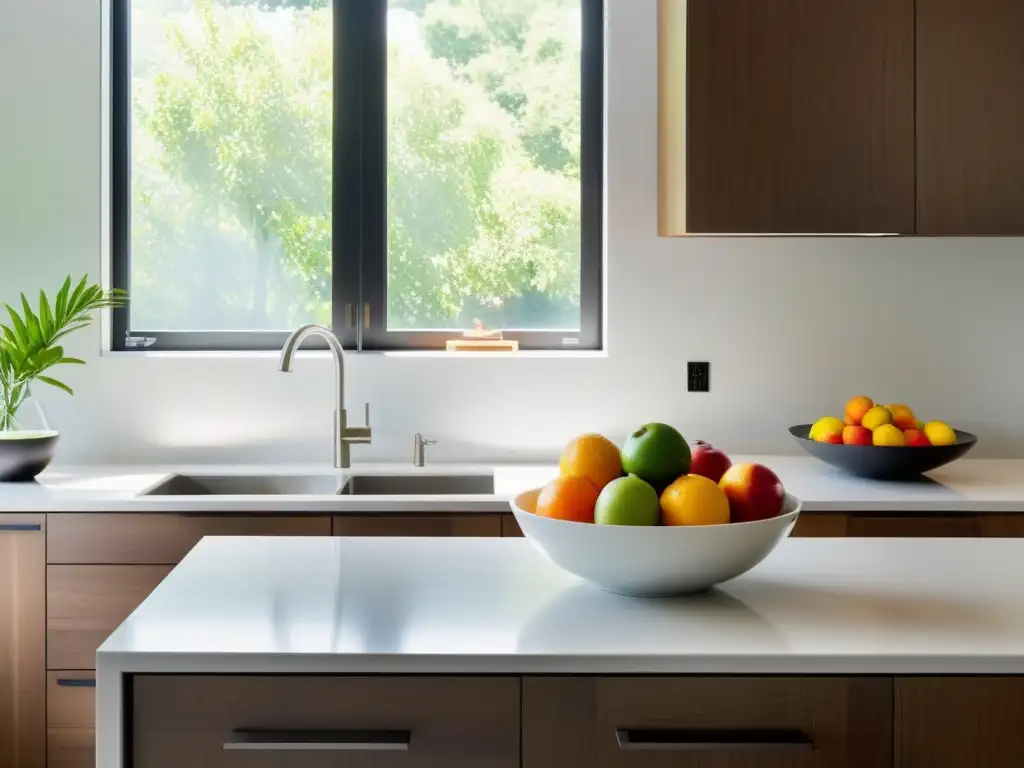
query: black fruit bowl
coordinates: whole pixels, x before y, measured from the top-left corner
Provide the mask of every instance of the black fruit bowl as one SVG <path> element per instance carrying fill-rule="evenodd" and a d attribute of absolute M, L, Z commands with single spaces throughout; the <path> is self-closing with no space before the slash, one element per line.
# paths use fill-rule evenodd
<path fill-rule="evenodd" d="M 789 432 L 803 448 L 814 457 L 856 476 L 875 479 L 896 480 L 909 480 L 961 458 L 977 443 L 977 436 L 956 429 L 957 442 L 952 445 L 915 447 L 901 446 L 883 447 L 837 444 L 817 442 L 808 438 L 812 424 L 790 426 Z"/>

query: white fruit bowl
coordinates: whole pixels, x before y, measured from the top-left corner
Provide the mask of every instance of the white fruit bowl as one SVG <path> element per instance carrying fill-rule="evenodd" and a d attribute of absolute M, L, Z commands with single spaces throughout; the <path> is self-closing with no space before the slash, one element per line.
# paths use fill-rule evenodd
<path fill-rule="evenodd" d="M 760 563 L 791 531 L 800 511 L 800 501 L 787 494 L 782 512 L 778 517 L 762 521 L 706 526 L 612 526 L 570 522 L 539 516 L 533 513 L 541 488 L 518 495 L 512 503 L 514 515 L 525 536 L 556 565 L 610 592 L 632 596 L 653 597 L 672 596 L 700 591 L 739 576 Z"/>

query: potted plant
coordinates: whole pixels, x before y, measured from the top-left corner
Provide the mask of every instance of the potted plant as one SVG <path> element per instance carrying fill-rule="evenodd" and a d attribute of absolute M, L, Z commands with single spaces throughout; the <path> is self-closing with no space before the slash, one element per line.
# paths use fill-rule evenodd
<path fill-rule="evenodd" d="M 52 302 L 41 290 L 38 308 L 34 311 L 25 295 L 21 294 L 22 313 L 6 305 L 11 324 L 0 323 L 0 481 L 20 481 L 31 480 L 48 465 L 55 451 L 58 433 L 51 430 L 25 430 L 18 421 L 18 412 L 30 395 L 32 382 L 38 381 L 72 394 L 71 388 L 51 375 L 55 366 L 66 364 L 85 364 L 82 360 L 66 356 L 59 342 L 65 337 L 90 325 L 95 310 L 121 306 L 126 298 L 125 292 L 118 290 L 104 291 L 100 286 L 89 283 L 87 274 L 74 288 L 69 275 Z"/>

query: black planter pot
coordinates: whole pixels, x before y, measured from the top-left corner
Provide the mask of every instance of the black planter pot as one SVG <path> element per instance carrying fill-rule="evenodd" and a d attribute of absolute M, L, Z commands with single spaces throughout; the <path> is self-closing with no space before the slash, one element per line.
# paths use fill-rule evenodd
<path fill-rule="evenodd" d="M 14 431 L 0 433 L 0 482 L 30 482 L 49 465 L 55 454 L 59 436 L 56 431 Z"/>

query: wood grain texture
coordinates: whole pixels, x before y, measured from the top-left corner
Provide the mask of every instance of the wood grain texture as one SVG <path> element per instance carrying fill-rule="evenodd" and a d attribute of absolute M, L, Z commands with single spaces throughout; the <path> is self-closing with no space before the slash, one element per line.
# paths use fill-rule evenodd
<path fill-rule="evenodd" d="M 887 768 L 892 765 L 892 682 L 890 678 L 758 678 L 722 677 L 564 678 L 526 678 L 523 682 L 523 764 L 536 768 L 805 768 Z M 616 728 L 678 728 L 720 730 L 767 729 L 797 729 L 809 735 L 814 743 L 814 752 L 755 749 L 711 752 L 649 751 L 636 752 L 619 750 L 615 736 Z"/>
<path fill-rule="evenodd" d="M 57 681 L 70 680 L 95 681 L 95 673 L 79 671 L 47 672 L 47 768 L 95 768 L 95 688 L 59 685 Z"/>
<path fill-rule="evenodd" d="M 45 720 L 45 534 L 40 531 L 0 531 L 0 768 L 44 768 L 46 743 Z M 44 515 L 1 514 L 0 524 L 44 525 Z"/>
<path fill-rule="evenodd" d="M 221 535 L 234 536 L 256 535 L 267 536 L 330 536 L 330 521 L 329 517 L 294 516 L 196 515 L 155 514 L 50 514 L 48 518 L 47 561 L 52 564 L 138 564 L 175 565 L 205 536 Z"/>
<path fill-rule="evenodd" d="M 1024 762 L 1022 735 L 1024 731 L 1024 679 L 1009 677 L 910 677 L 895 679 L 895 764 L 897 768 L 1019 768 Z"/>
<path fill-rule="evenodd" d="M 523 537 L 523 533 L 518 523 L 513 515 L 502 515 L 501 520 L 501 535 L 504 537 Z"/>
<path fill-rule="evenodd" d="M 47 768 L 96 768 L 95 749 L 95 730 L 91 728 L 77 728 L 73 729 L 50 729 L 47 733 Z"/>
<path fill-rule="evenodd" d="M 179 768 L 183 766 L 269 768 L 281 766 L 371 768 L 520 768 L 520 682 L 518 678 L 371 677 L 365 678 L 259 676 L 140 676 L 134 677 L 134 765 L 150 768 Z M 271 752 L 234 753 L 223 749 L 223 742 L 235 728 L 258 728 L 274 730 L 409 730 L 412 736 L 409 752 L 310 752 L 288 755 Z"/>
<path fill-rule="evenodd" d="M 1024 537 L 1024 514 L 985 514 L 979 516 L 978 521 L 981 535 L 986 537 L 1007 538 L 1015 538 Z"/>
<path fill-rule="evenodd" d="M 501 537 L 502 531 L 500 515 L 453 514 L 449 515 L 426 515 L 357 515 L 335 516 L 333 520 L 333 536 L 452 537 Z"/>
<path fill-rule="evenodd" d="M 686 4 L 686 71 L 667 68 L 673 56 L 671 49 L 661 51 L 661 93 L 678 97 L 680 89 L 669 84 L 685 78 L 686 109 L 667 102 L 659 106 L 665 121 L 684 113 L 685 125 L 663 125 L 663 134 L 685 131 L 685 158 L 671 155 L 663 140 L 661 164 L 685 162 L 685 196 L 677 195 L 685 206 L 686 233 L 912 233 L 914 229 L 914 0 L 661 0 L 667 4 Z"/>
<path fill-rule="evenodd" d="M 53 670 L 95 670 L 95 652 L 110 633 L 120 625 L 157 586 L 171 570 L 170 566 L 130 565 L 98 566 L 49 565 L 47 569 L 46 612 L 47 668 Z"/>
<path fill-rule="evenodd" d="M 946 514 L 899 515 L 879 514 L 877 515 L 851 515 L 848 524 L 848 536 L 855 537 L 976 537 L 982 535 L 978 516 L 969 514 Z"/>
<path fill-rule="evenodd" d="M 919 235 L 1024 235 L 1024 20 L 1024 4 L 1018 0 L 917 0 L 917 215 Z"/>
<path fill-rule="evenodd" d="M 790 535 L 794 537 L 844 537 L 848 534 L 849 516 L 842 514 L 814 514 L 802 513 L 798 518 L 794 529 Z"/>

